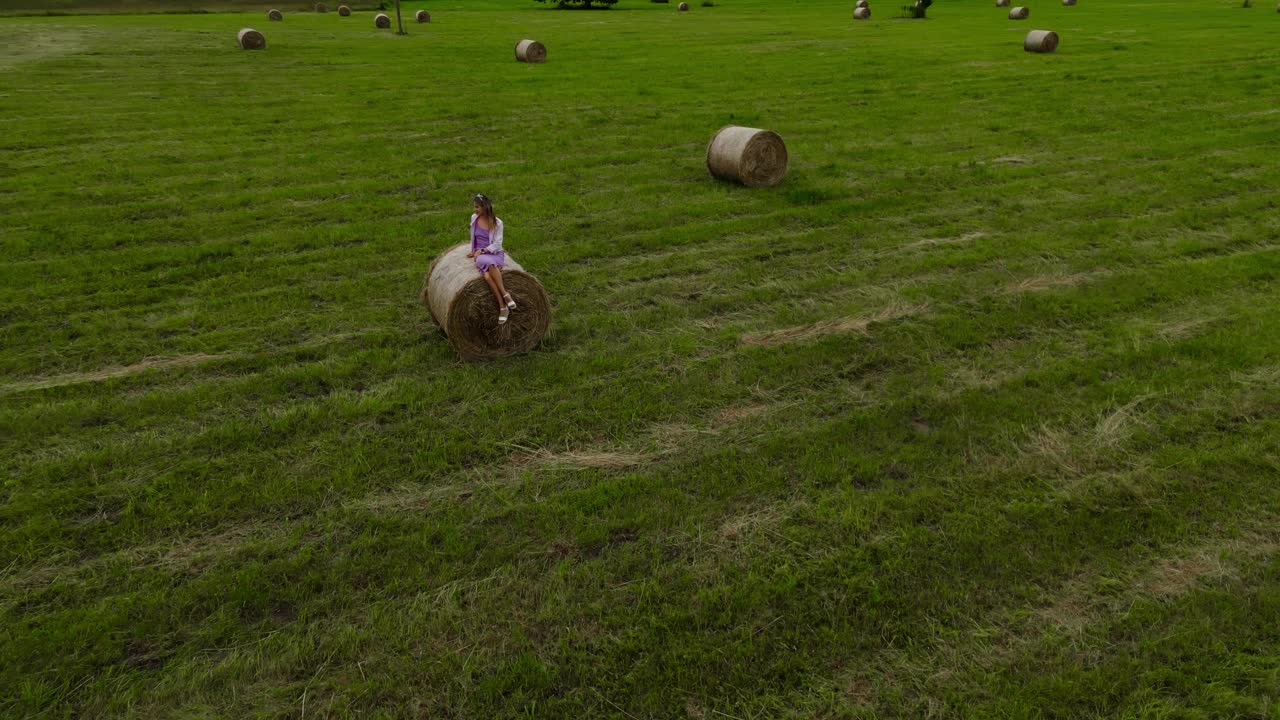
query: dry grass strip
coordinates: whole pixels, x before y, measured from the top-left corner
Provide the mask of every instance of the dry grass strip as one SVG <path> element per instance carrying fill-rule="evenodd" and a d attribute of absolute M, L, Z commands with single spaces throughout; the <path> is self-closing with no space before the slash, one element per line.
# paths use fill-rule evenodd
<path fill-rule="evenodd" d="M 791 327 L 778 330 L 743 335 L 741 342 L 746 345 L 771 345 L 783 343 L 801 341 L 821 336 L 854 332 L 865 333 L 871 325 L 923 313 L 928 309 L 928 303 L 914 304 L 897 303 L 889 306 L 870 315 L 826 320 L 811 324 Z"/>
<path fill-rule="evenodd" d="M 214 361 L 241 358 L 242 354 L 237 353 L 217 354 L 198 354 L 167 357 L 151 357 L 131 365 L 104 369 L 90 372 L 70 373 L 0 386 L 0 395 L 85 383 L 96 382 L 139 374 L 149 370 L 160 370 L 193 365 Z"/>
<path fill-rule="evenodd" d="M 1056 288 L 1077 286 L 1106 274 L 1105 271 L 1093 271 L 1062 275 L 1057 274 L 1032 277 L 1010 285 L 1006 287 L 1006 292 L 1011 293 L 1037 292 Z"/>

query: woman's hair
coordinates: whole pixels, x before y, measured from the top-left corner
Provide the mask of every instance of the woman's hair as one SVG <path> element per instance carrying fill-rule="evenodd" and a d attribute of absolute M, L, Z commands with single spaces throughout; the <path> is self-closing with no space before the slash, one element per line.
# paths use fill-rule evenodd
<path fill-rule="evenodd" d="M 486 219 L 491 230 L 496 229 L 497 225 L 497 221 L 492 202 L 486 195 L 477 193 L 472 200 L 480 206 L 480 211 L 479 216 Z"/>

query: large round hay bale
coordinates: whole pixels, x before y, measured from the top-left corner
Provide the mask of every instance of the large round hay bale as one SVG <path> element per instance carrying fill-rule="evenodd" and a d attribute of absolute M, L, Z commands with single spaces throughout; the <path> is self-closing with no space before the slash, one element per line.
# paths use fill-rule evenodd
<path fill-rule="evenodd" d="M 267 14 L 269 21 L 283 21 L 283 16 L 282 12 L 277 9 L 270 9 Z"/>
<path fill-rule="evenodd" d="M 528 39 L 522 39 L 515 47 L 515 56 L 518 61 L 529 63 L 542 63 L 546 61 L 547 51 L 543 44 L 534 40 Z"/>
<path fill-rule="evenodd" d="M 681 2 L 678 6 L 678 11 L 687 11 L 690 9 L 688 2 Z"/>
<path fill-rule="evenodd" d="M 853 18 L 859 20 L 866 20 L 870 18 L 870 11 L 869 7 L 857 7 L 854 11 Z"/>
<path fill-rule="evenodd" d="M 1029 16 L 1029 8 L 1022 6 L 1010 8 L 1008 16 L 1010 20 L 1018 20 L 1027 19 Z"/>
<path fill-rule="evenodd" d="M 317 3 L 315 6 L 315 12 L 320 13 L 326 13 L 328 10 L 327 5 L 323 3 Z"/>
<path fill-rule="evenodd" d="M 352 13 L 351 7 L 344 5 L 338 5 L 337 11 L 340 17 L 349 17 Z"/>
<path fill-rule="evenodd" d="M 1059 37 L 1056 32 L 1043 30 L 1032 30 L 1027 35 L 1024 41 L 1024 50 L 1028 52 L 1043 53 L 1051 53 L 1055 51 L 1059 43 Z"/>
<path fill-rule="evenodd" d="M 996 0 L 995 3 L 996 7 L 1009 7 L 1011 3 L 1010 4 L 1010 0 Z"/>
<path fill-rule="evenodd" d="M 720 129 L 712 138 L 706 150 L 706 163 L 708 170 L 713 177 L 739 183 L 747 187 L 770 186 L 779 184 L 786 174 L 788 158 L 785 143 L 777 133 L 766 130 L 737 126 L 727 126 Z"/>
<path fill-rule="evenodd" d="M 248 28 L 244 28 L 239 31 L 237 38 L 238 45 L 241 49 L 248 50 L 258 50 L 265 49 L 266 42 L 263 34 L 254 29 Z"/>
<path fill-rule="evenodd" d="M 531 350 L 545 334 L 550 324 L 551 308 L 549 297 L 541 284 L 507 253 L 502 276 L 504 285 L 518 305 L 504 324 L 498 324 L 498 307 L 491 290 L 476 268 L 473 259 L 466 258 L 471 246 L 464 243 L 450 248 L 435 259 L 425 277 L 420 298 L 463 360 L 483 360 Z"/>
<path fill-rule="evenodd" d="M 383 13 L 380 13 L 375 16 L 374 20 L 376 28 L 387 29 L 391 27 L 391 22 L 390 17 Z"/>
<path fill-rule="evenodd" d="M 431 17 L 428 11 L 424 10 L 418 10 L 415 16 L 417 23 L 431 23 Z"/>

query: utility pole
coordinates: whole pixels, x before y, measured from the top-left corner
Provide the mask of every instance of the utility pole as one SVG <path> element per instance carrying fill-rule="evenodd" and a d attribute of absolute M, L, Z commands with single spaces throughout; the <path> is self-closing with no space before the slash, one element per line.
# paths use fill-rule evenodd
<path fill-rule="evenodd" d="M 405 35 L 407 34 L 404 29 L 401 15 L 400 0 L 395 0 L 396 17 L 398 30 L 398 35 Z"/>

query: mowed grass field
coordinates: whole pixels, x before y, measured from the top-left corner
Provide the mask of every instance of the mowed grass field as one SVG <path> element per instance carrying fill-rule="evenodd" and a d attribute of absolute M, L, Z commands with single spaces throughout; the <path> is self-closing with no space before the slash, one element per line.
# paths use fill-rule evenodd
<path fill-rule="evenodd" d="M 1177 0 L 1030 1 L 1031 20 L 1013 23 L 987 0 L 939 0 L 925 22 L 891 20 L 897 7 L 873 0 L 873 21 L 852 22 L 850 2 L 739 0 L 689 11 L 630 0 L 607 12 L 557 12 L 527 1 L 427 3 L 435 21 L 400 37 L 373 28 L 372 13 L 332 14 L 67 17 L 0 19 L 0 712 L 4 717 L 859 718 L 888 717 L 1280 717 L 1280 120 L 1275 8 Z M 544 283 L 557 306 L 551 333 L 533 354 L 462 365 L 416 299 L 429 260 L 465 236 L 473 192 L 494 197 L 509 251 Z M 791 171 L 779 188 L 747 190 L 708 179 L 702 157 L 712 132 L 728 123 L 775 129 L 787 140 Z M 1061 33 L 1056 55 L 1024 54 L 1021 38 L 1033 27 Z M 547 65 L 516 64 L 511 47 L 525 36 L 548 45 Z M 235 31 L 248 25 L 267 33 L 266 52 L 237 51 Z"/>

